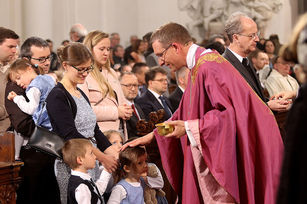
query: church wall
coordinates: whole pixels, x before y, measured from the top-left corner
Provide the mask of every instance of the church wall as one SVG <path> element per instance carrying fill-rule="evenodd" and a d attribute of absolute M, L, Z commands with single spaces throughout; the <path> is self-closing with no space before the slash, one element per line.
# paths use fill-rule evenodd
<path fill-rule="evenodd" d="M 120 33 L 121 37 L 121 44 L 126 47 L 129 43 L 129 36 L 135 34 L 140 38 L 149 31 L 152 31 L 161 25 L 171 21 L 180 23 L 185 25 L 191 20 L 186 11 L 179 11 L 177 0 L 116 0 L 91 0 L 87 1 L 81 0 L 0 0 L 0 26 L 8 27 L 16 31 L 20 35 L 22 40 L 33 35 L 37 35 L 45 39 L 50 37 L 55 43 L 55 47 L 59 46 L 62 40 L 69 38 L 69 29 L 72 24 L 77 23 L 82 23 L 90 31 L 96 29 L 102 30 L 109 33 L 114 32 Z M 286 42 L 291 32 L 293 25 L 297 18 L 297 1 L 291 0 L 282 0 L 284 6 L 277 14 L 273 16 L 267 27 L 265 35 L 267 37 L 272 33 L 279 34 L 281 42 Z"/>

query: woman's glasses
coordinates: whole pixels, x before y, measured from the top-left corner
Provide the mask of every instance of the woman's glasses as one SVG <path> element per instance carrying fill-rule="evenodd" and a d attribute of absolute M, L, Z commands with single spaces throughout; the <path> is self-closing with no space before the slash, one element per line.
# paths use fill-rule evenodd
<path fill-rule="evenodd" d="M 79 68 L 72 65 L 69 65 L 72 67 L 77 70 L 79 74 L 82 74 L 86 72 L 89 73 L 90 72 L 94 69 L 92 65 L 91 65 L 88 67 L 81 67 Z"/>

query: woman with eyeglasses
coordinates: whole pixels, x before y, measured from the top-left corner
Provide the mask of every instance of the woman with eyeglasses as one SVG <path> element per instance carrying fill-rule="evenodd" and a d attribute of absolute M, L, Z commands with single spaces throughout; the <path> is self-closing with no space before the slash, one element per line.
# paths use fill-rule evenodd
<path fill-rule="evenodd" d="M 75 138 L 89 138 L 95 147 L 94 152 L 99 162 L 101 162 L 106 169 L 113 172 L 117 167 L 116 152 L 108 140 L 100 130 L 97 124 L 95 115 L 87 97 L 77 86 L 79 84 L 83 84 L 88 75 L 93 69 L 92 65 L 93 61 L 93 57 L 87 48 L 83 44 L 77 43 L 73 43 L 58 49 L 58 55 L 64 70 L 64 75 L 62 79 L 52 90 L 46 99 L 47 103 L 47 109 L 51 124 L 54 132 L 63 137 L 66 141 Z M 60 189 L 61 199 L 61 203 L 67 203 L 67 194 L 68 180 L 70 176 L 70 169 L 62 160 L 56 160 L 55 165 L 55 172 Z M 93 180 L 97 180 L 100 175 L 99 167 L 97 161 L 95 169 L 89 171 L 89 172 Z"/>
<path fill-rule="evenodd" d="M 128 106 L 119 81 L 116 72 L 111 68 L 109 59 L 110 55 L 110 40 L 108 34 L 98 31 L 91 32 L 85 37 L 84 42 L 85 46 L 91 51 L 94 59 L 93 70 L 85 80 L 85 83 L 79 85 L 80 89 L 86 94 L 89 99 L 95 114 L 99 126 L 102 131 L 113 130 L 119 130 L 123 132 L 126 139 L 127 137 L 126 125 L 125 120 L 128 120 L 132 116 L 133 110 L 130 106 Z"/>

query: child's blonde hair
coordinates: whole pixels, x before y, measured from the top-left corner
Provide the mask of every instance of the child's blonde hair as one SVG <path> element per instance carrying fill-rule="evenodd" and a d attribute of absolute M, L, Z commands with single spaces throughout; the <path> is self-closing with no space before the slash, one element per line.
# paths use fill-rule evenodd
<path fill-rule="evenodd" d="M 108 141 L 113 133 L 114 135 L 114 133 L 119 135 L 122 139 L 123 141 L 123 136 L 122 132 L 121 132 L 117 130 L 106 130 L 108 131 L 104 131 L 103 134 L 107 137 Z"/>
<path fill-rule="evenodd" d="M 140 146 L 135 146 L 137 147 L 128 147 L 119 153 L 119 168 L 115 171 L 114 178 L 114 182 L 116 183 L 120 181 L 122 179 L 127 177 L 127 172 L 124 171 L 124 167 L 125 165 L 130 167 L 132 168 L 136 168 L 136 165 L 137 159 L 147 153 L 144 147 Z"/>
<path fill-rule="evenodd" d="M 85 157 L 86 151 L 86 147 L 91 146 L 92 146 L 91 142 L 87 139 L 69 139 L 64 145 L 62 149 L 63 159 L 66 164 L 72 169 L 75 169 L 80 166 L 77 162 L 77 157 Z"/>
<path fill-rule="evenodd" d="M 9 81 L 13 81 L 14 82 L 16 78 L 16 73 L 17 75 L 18 71 L 26 71 L 28 67 L 30 67 L 38 74 L 44 74 L 44 72 L 42 68 L 38 66 L 37 67 L 31 64 L 28 60 L 24 59 L 17 59 L 11 64 L 8 72 L 8 76 L 7 76 Z"/>

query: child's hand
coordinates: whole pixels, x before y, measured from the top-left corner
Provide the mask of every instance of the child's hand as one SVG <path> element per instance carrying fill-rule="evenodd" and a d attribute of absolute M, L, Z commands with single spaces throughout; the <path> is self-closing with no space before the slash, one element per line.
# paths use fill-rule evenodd
<path fill-rule="evenodd" d="M 7 97 L 9 101 L 10 99 L 11 101 L 18 95 L 13 91 L 11 91 L 8 95 Z"/>
<path fill-rule="evenodd" d="M 148 183 L 148 179 L 147 174 L 148 173 L 144 174 L 145 173 L 141 174 L 141 176 L 145 182 L 146 183 Z"/>

